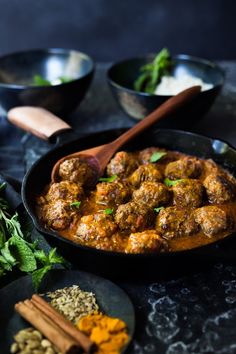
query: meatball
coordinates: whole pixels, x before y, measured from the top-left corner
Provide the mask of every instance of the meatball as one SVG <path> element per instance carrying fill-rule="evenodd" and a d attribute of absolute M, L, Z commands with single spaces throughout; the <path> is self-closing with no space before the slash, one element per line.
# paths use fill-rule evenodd
<path fill-rule="evenodd" d="M 107 167 L 107 172 L 108 176 L 116 175 L 124 177 L 128 177 L 138 166 L 139 164 L 138 160 L 132 153 L 128 153 L 124 151 L 119 151 L 121 152 L 116 153 L 114 157 L 111 160 Z"/>
<path fill-rule="evenodd" d="M 142 165 L 138 167 L 139 168 L 135 170 L 129 178 L 129 181 L 131 185 L 135 187 L 139 187 L 142 182 L 147 181 L 159 182 L 162 181 L 163 177 L 161 173 L 156 167 L 154 164 L 145 164 L 147 165 Z"/>
<path fill-rule="evenodd" d="M 103 238 L 110 237 L 116 232 L 117 228 L 117 226 L 113 221 L 112 216 L 101 213 L 96 213 L 96 214 L 84 216 L 80 219 L 79 223 L 77 228 L 76 235 L 77 236 L 86 241 L 87 240 L 96 240 L 100 238 Z"/>
<path fill-rule="evenodd" d="M 232 229 L 233 225 L 233 223 L 230 215 L 223 209 L 217 206 L 205 206 L 195 210 L 194 215 L 195 221 L 200 225 L 201 229 L 206 236 L 210 237 L 218 234 L 226 230 Z"/>
<path fill-rule="evenodd" d="M 44 221 L 47 226 L 53 229 L 58 230 L 63 230 L 68 227 L 72 221 L 72 217 L 77 212 L 72 211 L 68 202 L 61 200 L 57 199 L 59 200 L 54 200 L 54 202 L 47 204 L 46 205 L 42 207 L 41 216 L 42 221 Z"/>
<path fill-rule="evenodd" d="M 91 166 L 86 161 L 81 158 L 71 158 L 62 162 L 59 167 L 59 176 L 60 176 L 62 180 L 67 180 L 73 182 L 80 183 L 87 187 L 94 183 L 95 177 L 95 172 Z"/>
<path fill-rule="evenodd" d="M 141 204 L 141 205 L 145 205 L 150 208 L 153 208 L 158 206 L 167 204 L 169 202 L 171 195 L 168 189 L 165 185 L 161 183 L 149 182 L 145 182 L 141 184 L 141 187 L 133 192 L 133 198 L 135 202 Z"/>
<path fill-rule="evenodd" d="M 73 182 L 66 181 L 62 181 L 58 183 L 52 183 L 46 195 L 45 194 L 45 199 L 49 202 L 51 202 L 60 199 L 71 202 L 82 199 L 84 193 L 81 184 L 77 184 Z"/>
<path fill-rule="evenodd" d="M 206 189 L 207 195 L 210 203 L 220 204 L 225 202 L 232 201 L 235 197 L 235 185 L 227 177 L 227 175 L 219 174 L 214 174 L 214 173 L 208 175 L 203 182 L 203 184 Z"/>
<path fill-rule="evenodd" d="M 158 235 L 155 230 L 147 230 L 145 231 L 136 233 L 132 233 L 129 237 L 127 245 L 125 251 L 127 253 L 142 253 L 161 252 L 166 251 L 168 250 L 168 246 L 167 242 Z"/>
<path fill-rule="evenodd" d="M 156 223 L 156 228 L 157 232 L 161 234 L 162 237 L 169 239 L 176 237 L 183 236 L 188 236 L 197 232 L 198 230 L 198 226 L 195 221 L 192 213 L 188 208 L 168 207 L 161 210 L 157 218 Z"/>
<path fill-rule="evenodd" d="M 204 193 L 204 188 L 200 181 L 199 180 L 191 179 L 183 179 L 174 186 L 172 187 L 173 195 L 173 204 L 177 206 L 188 207 L 186 206 L 193 207 L 198 207 L 202 205 Z"/>
<path fill-rule="evenodd" d="M 219 171 L 219 167 L 213 160 L 209 159 L 205 160 L 203 160 L 203 175 L 206 176 L 213 173 L 218 173 Z"/>
<path fill-rule="evenodd" d="M 113 206 L 125 203 L 130 199 L 130 195 L 131 195 L 130 189 L 126 184 L 119 181 L 114 181 L 116 182 L 104 182 L 97 184 L 96 189 L 95 195 L 96 203 L 98 204 L 109 205 Z"/>
<path fill-rule="evenodd" d="M 173 180 L 175 179 L 190 178 L 195 178 L 199 177 L 202 171 L 202 162 L 198 159 L 194 157 L 184 157 L 176 161 L 172 162 L 171 162 L 166 166 L 165 171 L 165 176 Z"/>
<path fill-rule="evenodd" d="M 130 202 L 122 205 L 121 204 L 118 208 L 115 215 L 115 220 L 121 230 L 125 230 L 133 232 L 140 231 L 141 231 L 149 226 L 152 222 L 154 218 L 154 212 L 150 209 L 133 201 Z"/>

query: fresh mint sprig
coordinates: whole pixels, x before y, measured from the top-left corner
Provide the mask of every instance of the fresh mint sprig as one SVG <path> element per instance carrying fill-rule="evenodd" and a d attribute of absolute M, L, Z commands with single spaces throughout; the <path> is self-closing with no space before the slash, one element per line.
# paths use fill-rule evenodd
<path fill-rule="evenodd" d="M 134 83 L 134 90 L 139 91 L 145 92 L 150 94 L 154 94 L 157 85 L 161 79 L 163 75 L 169 75 L 173 64 L 171 58 L 169 51 L 164 47 L 156 56 L 152 62 L 142 66 L 140 69 L 140 74 Z"/>
<path fill-rule="evenodd" d="M 22 228 L 17 213 L 11 215 L 9 206 L 7 202 L 4 198 L 0 197 L 0 277 L 11 271 L 15 268 L 17 268 L 21 271 L 32 275 L 32 281 L 36 291 L 37 290 L 41 281 L 47 272 L 54 267 L 55 264 L 63 264 L 65 263 L 64 259 L 56 254 L 56 249 L 53 249 L 47 254 L 42 250 L 38 248 L 36 243 L 31 242 Z M 0 184 L 0 192 L 6 187 L 6 183 Z"/>
<path fill-rule="evenodd" d="M 34 254 L 38 264 L 41 266 L 36 269 L 36 270 L 32 272 L 32 280 L 33 286 L 37 291 L 39 287 L 41 282 L 48 271 L 49 271 L 53 268 L 55 264 L 65 264 L 65 262 L 64 258 L 56 254 L 56 248 L 50 250 L 49 254 L 47 254 L 42 250 L 36 250 Z"/>

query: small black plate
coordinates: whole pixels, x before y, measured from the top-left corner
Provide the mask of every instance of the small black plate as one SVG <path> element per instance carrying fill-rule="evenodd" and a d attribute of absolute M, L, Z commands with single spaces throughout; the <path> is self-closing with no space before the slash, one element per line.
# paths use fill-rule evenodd
<path fill-rule="evenodd" d="M 123 290 L 110 281 L 92 274 L 78 271 L 53 270 L 47 274 L 40 288 L 40 292 L 43 293 L 68 286 L 79 285 L 82 290 L 94 292 L 101 311 L 110 316 L 122 319 L 127 325 L 130 338 L 133 336 L 135 324 L 135 316 L 133 306 L 129 298 Z M 14 306 L 17 302 L 31 297 L 34 293 L 31 282 L 30 276 L 26 276 L 17 280 L 0 290 L 0 350 L 1 354 L 8 354 L 10 346 L 13 341 L 13 336 L 21 329 L 29 327 L 29 324 L 22 319 L 14 310 Z"/>

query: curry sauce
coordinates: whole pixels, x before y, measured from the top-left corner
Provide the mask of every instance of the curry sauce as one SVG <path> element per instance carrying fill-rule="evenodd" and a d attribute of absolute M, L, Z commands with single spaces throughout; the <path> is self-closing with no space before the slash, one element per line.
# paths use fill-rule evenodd
<path fill-rule="evenodd" d="M 59 170 L 61 181 L 47 186 L 41 196 L 37 196 L 37 214 L 40 221 L 46 228 L 56 230 L 60 235 L 77 243 L 99 249 L 129 253 L 169 252 L 189 249 L 205 245 L 225 237 L 236 230 L 236 181 L 234 177 L 212 160 L 206 160 L 177 152 L 152 147 L 136 152 L 119 151 L 113 158 L 107 167 L 106 175 L 102 178 L 92 190 L 88 188 L 88 181 L 85 177 L 91 178 L 91 167 L 83 165 L 80 170 L 80 162 L 78 158 L 73 158 L 62 163 Z"/>

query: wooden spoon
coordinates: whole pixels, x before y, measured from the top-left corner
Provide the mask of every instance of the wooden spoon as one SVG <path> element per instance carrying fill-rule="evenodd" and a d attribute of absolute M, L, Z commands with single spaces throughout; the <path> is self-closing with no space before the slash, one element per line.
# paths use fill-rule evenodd
<path fill-rule="evenodd" d="M 64 161 L 71 158 L 80 158 L 84 161 L 85 160 L 93 167 L 96 177 L 96 181 L 103 174 L 108 163 L 117 150 L 122 146 L 159 120 L 164 118 L 176 112 L 180 108 L 194 99 L 201 91 L 201 86 L 195 86 L 181 92 L 177 95 L 172 97 L 166 101 L 149 115 L 123 134 L 113 141 L 107 144 L 106 144 L 67 155 L 57 161 L 52 170 L 51 177 L 53 183 L 61 179 L 58 174 L 60 164 Z M 53 124 L 59 127 L 59 129 L 64 130 L 71 127 L 44 109 L 31 107 L 17 107 L 12 109 L 8 113 L 8 119 L 14 124 L 26 130 L 30 131 L 37 136 L 45 139 L 49 136 L 48 129 L 52 132 L 55 130 Z M 32 114 L 39 117 L 40 129 L 36 118 L 33 123 L 37 128 L 30 126 L 26 119 L 23 121 L 23 114 L 28 115 Z M 44 129 L 44 123 L 41 119 L 45 117 L 45 123 L 50 120 L 51 124 L 47 123 Z"/>
<path fill-rule="evenodd" d="M 93 166 L 97 173 L 97 179 L 104 173 L 106 167 L 113 155 L 117 152 L 119 148 L 151 126 L 153 124 L 159 120 L 177 111 L 181 107 L 185 104 L 192 100 L 199 94 L 201 89 L 200 86 L 196 86 L 183 91 L 177 95 L 172 97 L 165 102 L 150 114 L 130 129 L 113 141 L 107 144 L 102 145 L 92 148 L 70 154 L 64 157 L 57 161 L 52 170 L 51 176 L 52 182 L 58 181 L 58 173 L 60 164 L 64 161 L 71 158 L 77 158 L 88 159 L 89 164 Z"/>

